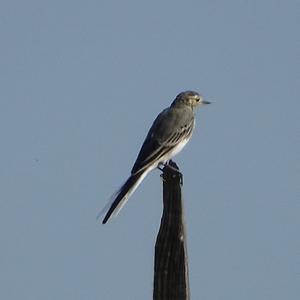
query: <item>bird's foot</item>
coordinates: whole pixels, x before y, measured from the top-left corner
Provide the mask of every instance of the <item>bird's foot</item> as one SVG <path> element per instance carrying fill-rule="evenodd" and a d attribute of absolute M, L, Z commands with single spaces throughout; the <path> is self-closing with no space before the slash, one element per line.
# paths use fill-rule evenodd
<path fill-rule="evenodd" d="M 183 176 L 181 172 L 176 168 L 169 164 L 169 162 L 173 162 L 171 160 L 165 163 L 160 163 L 157 168 L 163 172 L 165 167 L 166 168 L 167 168 L 171 170 L 176 172 L 179 175 L 180 179 L 180 185 L 183 185 Z M 159 175 L 161 176 L 162 180 L 164 180 L 163 178 L 163 174 Z"/>

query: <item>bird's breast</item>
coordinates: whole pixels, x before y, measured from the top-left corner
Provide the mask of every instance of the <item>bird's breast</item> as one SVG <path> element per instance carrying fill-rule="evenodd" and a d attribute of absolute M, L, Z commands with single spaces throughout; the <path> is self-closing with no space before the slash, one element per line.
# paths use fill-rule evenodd
<path fill-rule="evenodd" d="M 186 138 L 179 143 L 170 151 L 163 156 L 160 160 L 158 164 L 159 166 L 159 163 L 165 163 L 171 159 L 173 157 L 179 153 L 184 147 L 187 143 L 189 139 L 190 138 Z"/>

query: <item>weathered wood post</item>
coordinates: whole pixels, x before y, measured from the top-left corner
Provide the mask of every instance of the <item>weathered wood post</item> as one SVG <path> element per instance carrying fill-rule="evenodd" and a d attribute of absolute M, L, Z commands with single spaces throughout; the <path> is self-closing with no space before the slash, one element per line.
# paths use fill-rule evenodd
<path fill-rule="evenodd" d="M 187 251 L 185 230 L 184 215 L 181 190 L 182 180 L 182 176 L 179 172 L 179 168 L 174 162 L 170 161 L 169 164 L 171 167 L 164 167 L 162 176 L 163 180 L 163 214 L 161 219 L 161 223 L 155 246 L 154 273 L 154 285 L 153 300 L 190 300 Z"/>

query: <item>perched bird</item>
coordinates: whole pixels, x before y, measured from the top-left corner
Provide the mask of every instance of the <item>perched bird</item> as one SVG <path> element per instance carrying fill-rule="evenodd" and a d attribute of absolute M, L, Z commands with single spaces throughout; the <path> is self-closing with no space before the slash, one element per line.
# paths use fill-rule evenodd
<path fill-rule="evenodd" d="M 175 155 L 180 152 L 189 140 L 192 134 L 195 124 L 194 108 L 203 104 L 209 104 L 210 102 L 204 100 L 202 96 L 196 92 L 192 91 L 186 91 L 178 94 L 170 106 L 162 111 L 157 117 L 153 123 L 140 150 L 139 154 L 131 171 L 131 175 L 118 191 L 112 195 L 111 199 L 100 213 L 97 218 L 106 212 L 106 214 L 102 222 L 104 224 L 112 217 L 117 215 L 118 213 L 141 182 L 150 171 L 165 164 Z"/>

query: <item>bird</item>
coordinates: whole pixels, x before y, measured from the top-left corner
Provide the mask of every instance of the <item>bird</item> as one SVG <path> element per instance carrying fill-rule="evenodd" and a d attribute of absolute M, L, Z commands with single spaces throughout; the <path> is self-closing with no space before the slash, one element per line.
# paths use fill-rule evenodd
<path fill-rule="evenodd" d="M 156 117 L 143 143 L 136 160 L 132 168 L 130 175 L 123 185 L 112 196 L 107 204 L 97 216 L 97 220 L 104 214 L 106 214 L 101 224 L 104 224 L 113 217 L 116 216 L 139 185 L 149 172 L 156 168 L 166 165 L 171 158 L 180 152 L 191 138 L 195 124 L 195 108 L 205 104 L 211 104 L 206 100 L 197 92 L 189 90 L 178 94 L 169 107 L 165 109 Z"/>

